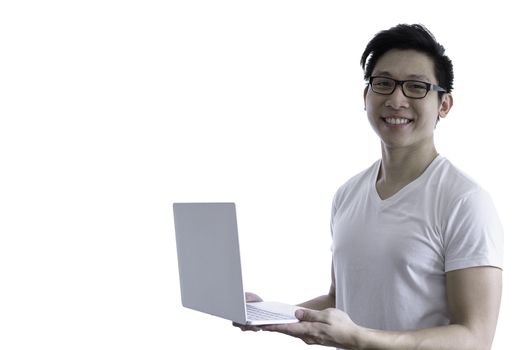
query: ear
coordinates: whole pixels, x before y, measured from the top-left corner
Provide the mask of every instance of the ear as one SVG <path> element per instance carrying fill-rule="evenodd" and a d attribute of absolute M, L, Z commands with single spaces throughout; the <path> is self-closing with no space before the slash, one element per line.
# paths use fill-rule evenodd
<path fill-rule="evenodd" d="M 366 85 L 365 89 L 364 90 L 363 96 L 364 100 L 364 110 L 366 110 L 366 99 L 369 86 L 370 85 Z"/>
<path fill-rule="evenodd" d="M 453 105 L 453 96 L 449 93 L 445 93 L 442 97 L 439 108 L 439 115 L 441 118 L 445 118 L 451 109 Z"/>

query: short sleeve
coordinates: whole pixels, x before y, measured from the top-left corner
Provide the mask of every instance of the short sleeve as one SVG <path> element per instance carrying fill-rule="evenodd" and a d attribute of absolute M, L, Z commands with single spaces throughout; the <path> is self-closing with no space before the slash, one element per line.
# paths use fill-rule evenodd
<path fill-rule="evenodd" d="M 479 189 L 465 195 L 458 200 L 450 208 L 449 214 L 445 219 L 443 234 L 445 272 L 471 267 L 482 266 L 492 266 L 502 268 L 503 258 L 503 230 L 496 210 L 492 200 L 488 193 L 481 189 Z"/>

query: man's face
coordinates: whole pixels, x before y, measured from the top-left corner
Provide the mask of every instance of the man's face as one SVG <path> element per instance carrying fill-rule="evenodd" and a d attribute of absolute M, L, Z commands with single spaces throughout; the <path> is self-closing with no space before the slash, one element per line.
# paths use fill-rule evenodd
<path fill-rule="evenodd" d="M 433 146 L 433 132 L 439 115 L 444 118 L 452 105 L 451 95 L 445 94 L 440 102 L 436 91 L 429 91 L 423 99 L 414 99 L 406 97 L 403 93 L 401 87 L 397 86 L 391 95 L 382 95 L 372 91 L 370 87 L 366 88 L 364 96 L 369 122 L 381 139 L 384 146 L 391 148 Z M 392 78 L 398 80 L 415 80 L 434 84 L 438 84 L 434 72 L 434 63 L 426 54 L 413 50 L 400 50 L 394 49 L 385 53 L 377 62 L 371 76 L 379 76 Z"/>

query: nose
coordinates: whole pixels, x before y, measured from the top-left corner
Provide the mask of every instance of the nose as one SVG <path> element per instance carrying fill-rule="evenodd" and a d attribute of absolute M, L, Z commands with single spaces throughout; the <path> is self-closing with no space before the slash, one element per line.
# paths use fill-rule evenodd
<path fill-rule="evenodd" d="M 409 107 L 409 100 L 404 94 L 402 90 L 402 86 L 399 84 L 397 84 L 392 94 L 388 96 L 387 100 L 386 101 L 386 106 L 389 107 L 396 109 L 405 108 Z"/>

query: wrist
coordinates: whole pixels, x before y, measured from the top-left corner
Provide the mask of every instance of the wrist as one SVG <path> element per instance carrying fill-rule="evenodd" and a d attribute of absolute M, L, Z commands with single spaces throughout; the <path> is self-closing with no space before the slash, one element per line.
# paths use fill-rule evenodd
<path fill-rule="evenodd" d="M 367 345 L 369 337 L 369 330 L 366 328 L 357 325 L 355 329 L 350 336 L 350 345 L 352 349 L 361 350 L 367 349 Z"/>

